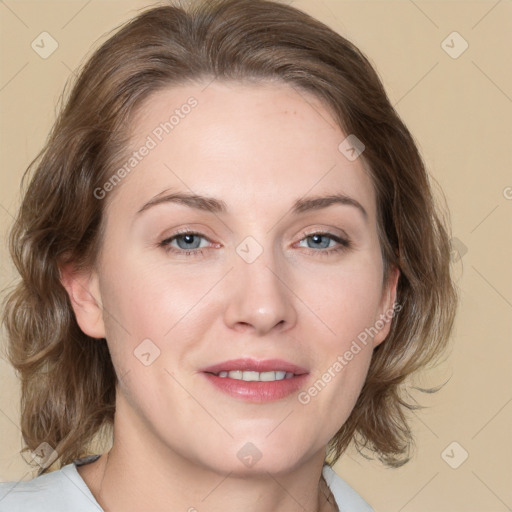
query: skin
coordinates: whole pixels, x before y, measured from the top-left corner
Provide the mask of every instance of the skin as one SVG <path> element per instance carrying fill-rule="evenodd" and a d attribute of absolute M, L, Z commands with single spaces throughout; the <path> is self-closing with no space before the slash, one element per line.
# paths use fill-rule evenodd
<path fill-rule="evenodd" d="M 389 282 L 382 286 L 383 269 L 377 232 L 375 191 L 360 158 L 350 162 L 337 148 L 346 137 L 325 107 L 315 97 L 280 83 L 252 84 L 217 82 L 168 88 L 151 96 L 133 121 L 131 152 L 141 147 L 149 134 L 192 95 L 199 103 L 107 196 L 106 230 L 97 267 L 81 274 L 68 267 L 62 269 L 63 283 L 69 293 L 80 328 L 94 338 L 106 338 L 118 377 L 113 449 L 96 462 L 79 468 L 79 472 L 105 511 L 155 510 L 268 511 L 330 510 L 318 487 L 327 444 L 347 419 L 363 386 L 374 347 L 383 341 L 389 332 L 389 322 L 307 405 L 299 403 L 297 393 L 269 403 L 251 403 L 225 395 L 210 384 L 198 369 L 237 357 L 281 358 L 309 370 L 305 391 L 350 347 L 353 340 L 394 306 L 398 271 L 392 272 Z M 136 215 L 141 206 L 164 190 L 192 192 L 225 201 L 228 212 L 215 214 L 175 203 L 162 203 Z M 296 215 L 288 212 L 297 198 L 335 193 L 346 194 L 360 202 L 368 213 L 367 221 L 356 207 L 340 204 Z M 263 249 L 260 257 L 248 264 L 235 250 L 247 236 L 252 236 Z M 161 354 L 147 367 L 133 353 L 142 340 L 150 338 Z M 169 242 L 181 254 L 166 251 L 158 244 L 183 227 L 202 234 L 199 238 Z M 250 468 L 242 464 L 236 453 L 249 441 L 257 447 L 262 458 Z M 344 250 L 321 254 L 342 245 L 331 238 L 311 239 L 312 234 L 328 232 L 351 240 L 352 245 Z M 194 251 L 200 242 L 203 254 L 184 256 L 187 247 Z"/>

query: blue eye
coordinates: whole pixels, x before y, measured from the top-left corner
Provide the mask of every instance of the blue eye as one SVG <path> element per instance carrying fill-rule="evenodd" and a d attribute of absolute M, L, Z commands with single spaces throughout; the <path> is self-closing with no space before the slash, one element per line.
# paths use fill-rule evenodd
<path fill-rule="evenodd" d="M 205 248 L 205 245 L 201 245 L 201 239 L 208 240 L 208 239 L 199 233 L 186 231 L 184 232 L 178 233 L 162 241 L 159 245 L 169 252 L 181 253 L 187 255 L 196 255 L 202 254 L 202 251 L 197 249 Z M 177 248 L 171 245 L 173 242 L 177 243 Z"/>
<path fill-rule="evenodd" d="M 328 255 L 335 252 L 339 252 L 351 248 L 351 242 L 347 239 L 339 237 L 330 233 L 313 233 L 304 237 L 300 242 L 307 241 L 312 241 L 306 245 L 308 249 L 313 249 L 312 253 L 319 253 L 323 255 Z M 335 242 L 335 244 L 331 246 L 331 242 Z"/>
<path fill-rule="evenodd" d="M 173 237 L 176 242 L 177 242 L 178 248 L 185 250 L 190 249 L 196 249 L 200 247 L 201 243 L 201 236 L 197 234 L 189 233 L 184 234 Z"/>
<path fill-rule="evenodd" d="M 311 240 L 313 244 L 317 244 L 317 247 L 312 246 L 308 245 L 309 248 L 320 248 L 322 249 L 329 248 L 330 244 L 330 242 L 334 241 L 333 237 L 328 236 L 325 234 L 314 234 L 306 237 L 304 240 Z"/>

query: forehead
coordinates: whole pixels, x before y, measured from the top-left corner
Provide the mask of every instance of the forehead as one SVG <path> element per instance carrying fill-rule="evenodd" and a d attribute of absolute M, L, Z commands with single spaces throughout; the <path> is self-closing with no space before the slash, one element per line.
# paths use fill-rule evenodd
<path fill-rule="evenodd" d="M 124 163 L 129 172 L 114 192 L 115 202 L 136 211 L 145 201 L 167 189 L 172 189 L 221 198 L 236 213 L 253 214 L 276 211 L 303 196 L 342 193 L 353 197 L 363 204 L 371 219 L 375 216 L 375 198 L 372 182 L 361 157 L 351 161 L 338 148 L 346 136 L 337 125 L 328 109 L 313 95 L 282 83 L 256 83 L 222 82 L 216 80 L 210 83 L 180 85 L 161 90 L 148 97 L 139 107 L 130 124 L 131 139 Z"/>

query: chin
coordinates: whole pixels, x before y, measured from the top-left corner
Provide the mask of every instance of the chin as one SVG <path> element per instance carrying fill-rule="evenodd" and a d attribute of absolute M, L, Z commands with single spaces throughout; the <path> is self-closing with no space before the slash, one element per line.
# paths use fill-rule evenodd
<path fill-rule="evenodd" d="M 277 438 L 271 442 L 264 435 L 249 437 L 243 440 L 232 440 L 221 448 L 217 443 L 215 447 L 214 457 L 204 463 L 213 471 L 243 478 L 260 476 L 267 477 L 269 473 L 275 475 L 288 473 L 301 466 L 306 460 L 322 451 L 322 457 L 324 452 L 324 447 L 308 447 L 304 444 L 291 442 L 281 437 Z"/>

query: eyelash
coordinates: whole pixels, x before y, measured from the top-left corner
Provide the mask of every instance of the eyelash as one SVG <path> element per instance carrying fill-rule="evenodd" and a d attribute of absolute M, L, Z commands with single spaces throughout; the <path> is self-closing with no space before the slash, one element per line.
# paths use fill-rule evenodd
<path fill-rule="evenodd" d="M 326 250 L 320 250 L 307 248 L 306 253 L 316 255 L 329 256 L 336 253 L 340 253 L 349 250 L 352 246 L 352 242 L 347 238 L 343 238 L 328 232 L 313 232 L 311 233 L 302 233 L 301 236 L 300 242 L 307 238 L 317 235 L 328 237 L 338 243 L 339 245 Z M 186 256 L 199 256 L 204 254 L 202 249 L 185 250 L 183 249 L 176 249 L 170 246 L 170 243 L 181 236 L 188 235 L 198 236 L 209 241 L 209 239 L 204 235 L 195 231 L 185 230 L 175 232 L 172 236 L 165 239 L 158 243 L 158 246 L 163 248 L 168 253 L 174 253 Z"/>

